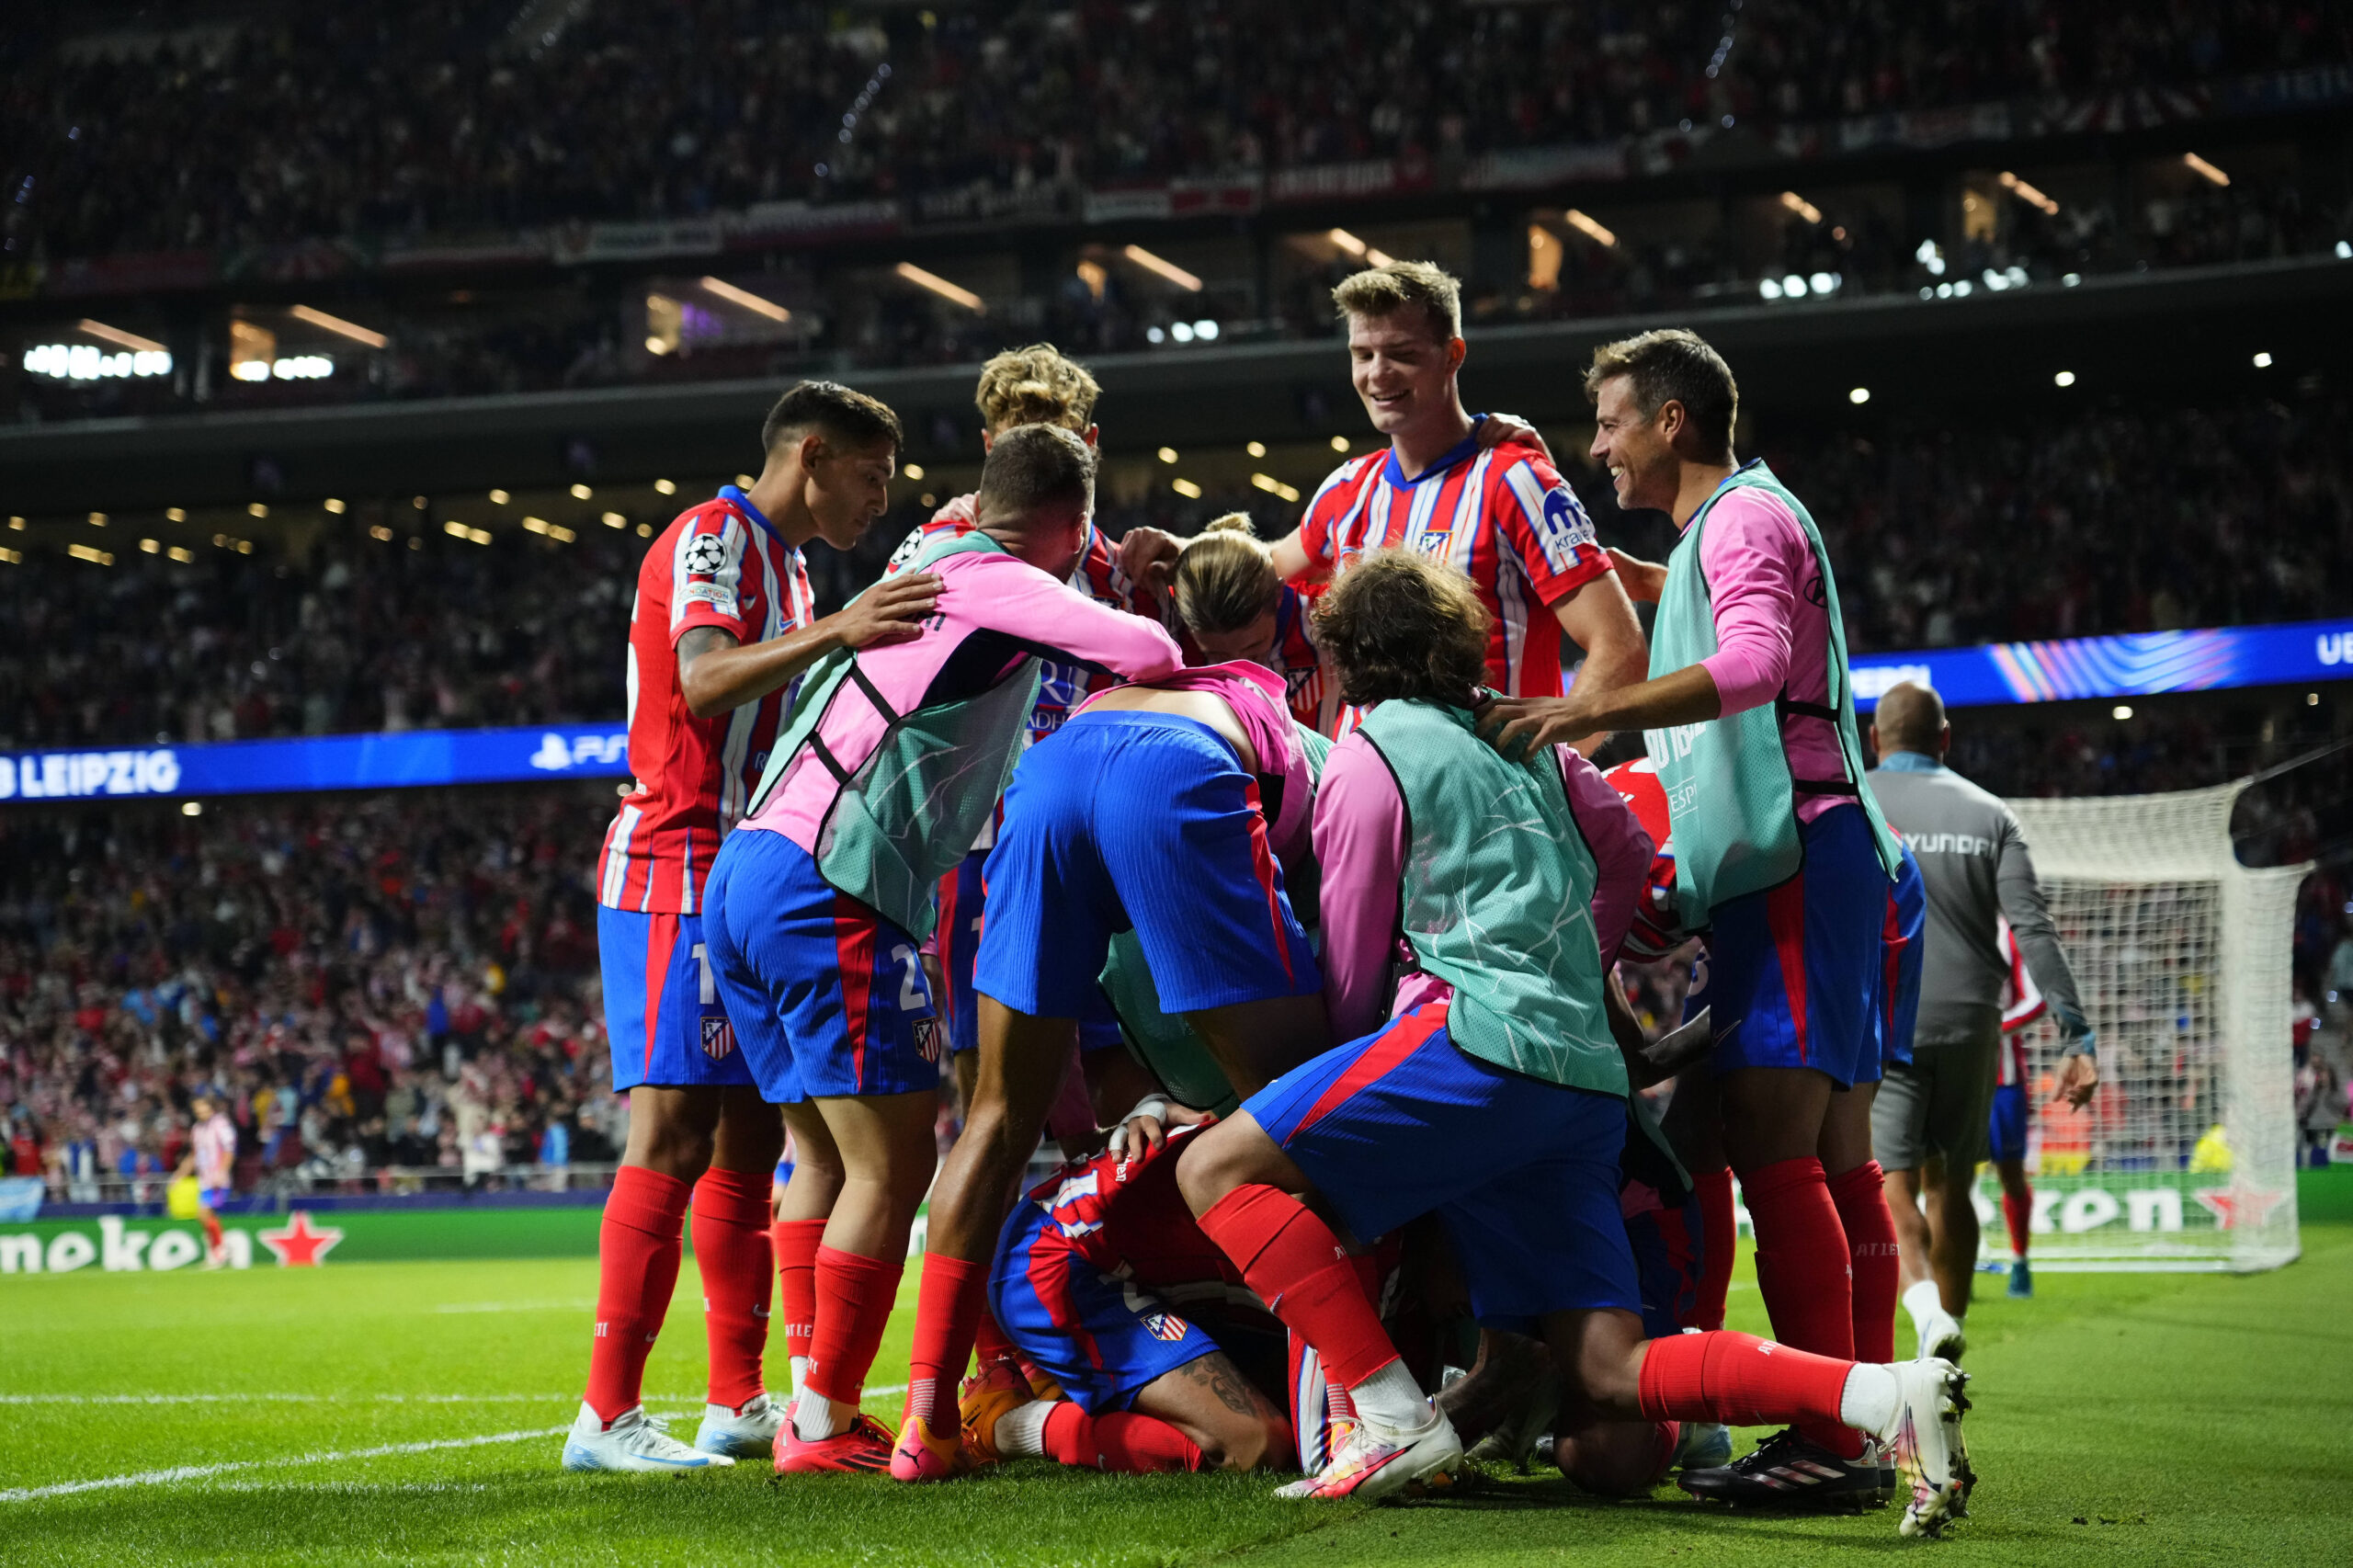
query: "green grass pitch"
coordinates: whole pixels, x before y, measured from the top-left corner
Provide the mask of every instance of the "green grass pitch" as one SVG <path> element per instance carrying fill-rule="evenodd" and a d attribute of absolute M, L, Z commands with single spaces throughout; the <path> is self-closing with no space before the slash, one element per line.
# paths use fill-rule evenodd
<path fill-rule="evenodd" d="M 2030 1303 L 1990 1294 L 1972 1313 L 1971 1450 L 1983 1478 L 1972 1516 L 1944 1543 L 1899 1543 L 1893 1512 L 1859 1518 L 1771 1518 L 1705 1509 L 1666 1488 L 1647 1503 L 1607 1504 L 1575 1498 L 1559 1479 L 1503 1479 L 1458 1502 L 1327 1507 L 1275 1503 L 1266 1477 L 1104 1477 L 1033 1462 L 920 1491 L 862 1476 L 778 1483 L 763 1464 L 693 1477 L 568 1476 L 556 1462 L 583 1374 L 595 1267 L 585 1260 L 350 1265 L 309 1271 L 12 1278 L 0 1286 L 0 1564 L 264 1562 L 934 1564 L 1161 1564 L 1217 1559 L 1262 1565 L 1845 1562 L 1922 1551 L 1949 1564 L 2222 1564 L 2249 1568 L 2353 1562 L 2353 1223 L 2308 1224 L 2302 1262 L 2258 1278 L 2047 1275 Z M 648 1378 L 655 1410 L 699 1415 L 701 1332 L 690 1263 Z M 894 1382 L 904 1361 L 913 1273 L 876 1380 Z M 1734 1293 L 1734 1327 L 1763 1327 L 1753 1288 Z"/>

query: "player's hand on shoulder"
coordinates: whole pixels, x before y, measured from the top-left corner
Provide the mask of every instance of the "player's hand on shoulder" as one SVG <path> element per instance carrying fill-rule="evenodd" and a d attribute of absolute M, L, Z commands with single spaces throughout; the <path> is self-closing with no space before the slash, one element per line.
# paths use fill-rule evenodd
<path fill-rule="evenodd" d="M 1479 448 L 1484 451 L 1511 442 L 1534 447 L 1550 465 L 1553 460 L 1548 444 L 1531 423 L 1517 415 L 1499 412 L 1492 412 L 1480 423 L 1475 433 Z"/>
<path fill-rule="evenodd" d="M 1475 724 L 1479 735 L 1507 759 L 1524 762 L 1540 748 L 1583 738 L 1596 728 L 1574 695 L 1563 697 L 1532 698 L 1494 697 L 1476 709 Z"/>
<path fill-rule="evenodd" d="M 844 647 L 857 649 L 909 642 L 920 635 L 925 619 L 933 613 L 941 587 L 941 578 L 927 572 L 901 574 L 882 581 L 831 618 Z"/>
<path fill-rule="evenodd" d="M 1640 560 L 1615 547 L 1609 547 L 1608 552 L 1622 586 L 1630 598 L 1637 602 L 1658 603 L 1663 590 L 1667 569 L 1664 564 Z"/>
<path fill-rule="evenodd" d="M 1182 551 L 1182 541 L 1162 530 L 1147 526 L 1131 528 L 1118 542 L 1120 569 L 1130 582 L 1156 592 L 1165 592 L 1172 582 L 1175 564 Z"/>

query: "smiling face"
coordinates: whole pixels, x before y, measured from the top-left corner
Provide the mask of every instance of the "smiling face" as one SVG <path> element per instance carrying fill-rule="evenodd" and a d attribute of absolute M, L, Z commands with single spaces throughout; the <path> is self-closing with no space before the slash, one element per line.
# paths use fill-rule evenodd
<path fill-rule="evenodd" d="M 850 550 L 889 506 L 888 486 L 896 471 L 896 448 L 886 439 L 860 445 L 815 432 L 801 440 L 801 456 L 805 483 L 804 498 L 819 537 L 838 550 Z"/>
<path fill-rule="evenodd" d="M 1597 391 L 1597 431 L 1589 454 L 1607 467 L 1620 508 L 1672 510 L 1679 489 L 1680 469 L 1666 426 L 1675 422 L 1669 415 L 1680 415 L 1680 405 L 1670 401 L 1655 413 L 1645 416 L 1635 399 L 1632 376 L 1620 374 L 1602 381 Z"/>
<path fill-rule="evenodd" d="M 1418 309 L 1401 309 L 1381 316 L 1352 314 L 1347 318 L 1352 381 L 1375 430 L 1393 437 L 1427 423 L 1451 418 L 1456 403 L 1451 385 L 1466 347 L 1461 339 L 1438 337 L 1427 313 Z"/>

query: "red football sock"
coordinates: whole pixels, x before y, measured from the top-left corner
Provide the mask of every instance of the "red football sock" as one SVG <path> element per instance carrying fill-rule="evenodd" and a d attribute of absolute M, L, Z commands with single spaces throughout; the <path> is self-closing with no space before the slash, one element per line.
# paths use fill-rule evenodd
<path fill-rule="evenodd" d="M 1730 1282 L 1735 1259 L 1736 1230 L 1732 1173 L 1727 1166 L 1694 1174 L 1692 1180 L 1699 1201 L 1702 1223 L 1701 1286 L 1691 1323 L 1681 1325 L 1714 1331 L 1723 1327 Z"/>
<path fill-rule="evenodd" d="M 1111 1472 L 1193 1471 L 1201 1468 L 1202 1451 L 1176 1427 L 1154 1417 L 1129 1413 L 1116 1413 L 1090 1418 L 1074 1402 L 1059 1403 L 1047 1418 L 1041 1437 L 1045 1454 L 1062 1464 L 1092 1468 Z"/>
<path fill-rule="evenodd" d="M 779 1272 L 780 1310 L 788 1358 L 809 1358 L 816 1312 L 815 1267 L 826 1220 L 777 1221 L 771 1228 L 771 1246 Z"/>
<path fill-rule="evenodd" d="M 207 1211 L 200 1214 L 200 1222 L 207 1240 L 209 1254 L 217 1256 L 223 1244 L 224 1238 L 223 1228 L 216 1214 Z"/>
<path fill-rule="evenodd" d="M 2003 1195 L 2003 1208 L 2014 1258 L 2023 1260 L 2028 1256 L 2030 1231 L 2031 1201 L 2030 1189 L 2028 1200 L 2022 1203 L 2006 1188 Z"/>
<path fill-rule="evenodd" d="M 1639 1398 L 1643 1416 L 1654 1421 L 1701 1421 L 1746 1426 L 1799 1424 L 1809 1431 L 1824 1424 L 1849 1431 L 1840 1422 L 1841 1400 L 1852 1362 L 1806 1353 L 1743 1334 L 1719 1331 L 1650 1340 L 1639 1376 Z"/>
<path fill-rule="evenodd" d="M 957 1386 L 972 1353 L 979 1316 L 983 1307 L 989 1265 L 927 1251 L 924 1260 L 913 1340 L 906 1415 L 926 1418 L 934 1434 L 944 1437 L 960 1427 Z"/>
<path fill-rule="evenodd" d="M 620 1166 L 602 1213 L 599 1247 L 600 1279 L 595 1334 L 585 1402 L 608 1423 L 642 1403 L 643 1368 L 675 1289 L 683 1249 L 683 1223 L 690 1191 L 688 1184 L 642 1166 Z"/>
<path fill-rule="evenodd" d="M 1901 1289 L 1898 1246 L 1891 1211 L 1885 1197 L 1881 1166 L 1869 1160 L 1830 1180 L 1827 1185 L 1849 1247 L 1851 1279 L 1853 1358 L 1862 1362 L 1881 1363 L 1894 1360 L 1894 1315 Z"/>
<path fill-rule="evenodd" d="M 1742 1184 L 1754 1227 L 1757 1279 L 1778 1339 L 1782 1345 L 1846 1362 L 1854 1359 L 1853 1292 L 1847 1240 L 1818 1159 L 1811 1156 L 1771 1164 L 1744 1175 Z M 1805 1437 L 1848 1459 L 1860 1454 L 1861 1437 L 1834 1421 L 1803 1425 Z"/>
<path fill-rule="evenodd" d="M 693 1189 L 691 1233 L 703 1288 L 710 1366 L 707 1402 L 736 1410 L 763 1391 L 763 1361 L 774 1282 L 774 1267 L 769 1238 L 772 1177 L 766 1171 L 756 1175 L 714 1167 L 708 1169 Z"/>
<path fill-rule="evenodd" d="M 983 1369 L 998 1362 L 1019 1362 L 1019 1352 L 983 1303 L 977 1318 L 974 1346 L 974 1359 L 977 1366 Z"/>
<path fill-rule="evenodd" d="M 813 1276 L 816 1307 L 807 1380 L 809 1390 L 845 1406 L 856 1407 L 892 1312 L 904 1268 L 904 1260 L 875 1259 L 820 1245 L 815 1256 Z"/>
<path fill-rule="evenodd" d="M 1329 1379 L 1354 1387 L 1400 1356 L 1367 1300 L 1358 1268 L 1330 1229 L 1293 1198 L 1268 1185 L 1246 1184 L 1231 1191 L 1199 1218 L 1201 1230 L 1240 1268 L 1247 1284 L 1287 1326 L 1317 1349 Z"/>

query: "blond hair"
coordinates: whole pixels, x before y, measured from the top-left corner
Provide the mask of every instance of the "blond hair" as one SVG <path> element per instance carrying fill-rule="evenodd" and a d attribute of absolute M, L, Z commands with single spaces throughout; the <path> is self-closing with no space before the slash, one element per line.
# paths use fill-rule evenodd
<path fill-rule="evenodd" d="M 1385 318 L 1403 311 L 1416 310 L 1423 313 L 1441 345 L 1461 335 L 1461 288 L 1459 280 L 1431 262 L 1392 261 L 1352 274 L 1333 290 L 1334 303 L 1344 323 L 1349 316 Z"/>
<path fill-rule="evenodd" d="M 984 429 L 993 437 L 1017 426 L 1038 424 L 1057 426 L 1083 436 L 1093 423 L 1092 412 L 1101 388 L 1086 369 L 1049 344 L 1036 344 L 999 353 L 983 364 L 974 399 L 983 417 Z"/>
<path fill-rule="evenodd" d="M 1269 548 L 1256 539 L 1250 516 L 1236 511 L 1215 518 L 1184 549 L 1174 572 L 1173 589 L 1178 613 L 1186 627 L 1197 635 L 1234 632 L 1249 626 L 1279 604 L 1280 585 Z"/>
<path fill-rule="evenodd" d="M 1584 381 L 1588 399 L 1597 401 L 1602 382 L 1620 375 L 1630 377 L 1633 402 L 1646 422 L 1669 400 L 1681 403 L 1705 459 L 1716 460 L 1731 457 L 1738 399 L 1736 382 L 1725 361 L 1708 343 L 1688 328 L 1655 329 L 1598 347 Z"/>

